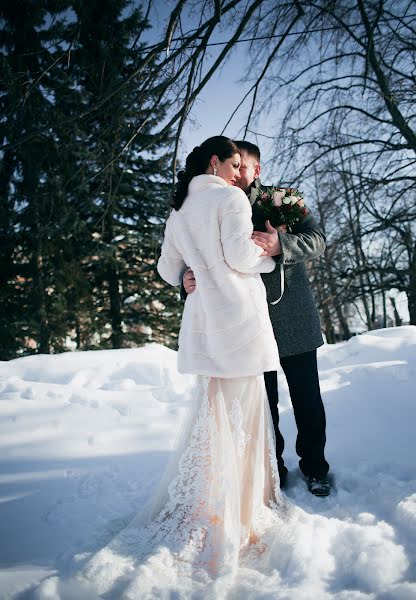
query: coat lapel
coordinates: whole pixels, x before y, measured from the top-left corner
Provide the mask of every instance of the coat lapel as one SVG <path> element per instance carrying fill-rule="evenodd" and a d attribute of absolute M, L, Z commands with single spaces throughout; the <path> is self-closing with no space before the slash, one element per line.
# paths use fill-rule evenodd
<path fill-rule="evenodd" d="M 259 178 L 258 178 L 254 180 L 249 189 L 248 194 L 247 194 L 251 204 L 252 206 L 257 198 L 258 189 L 262 188 L 261 187 L 261 183 Z"/>

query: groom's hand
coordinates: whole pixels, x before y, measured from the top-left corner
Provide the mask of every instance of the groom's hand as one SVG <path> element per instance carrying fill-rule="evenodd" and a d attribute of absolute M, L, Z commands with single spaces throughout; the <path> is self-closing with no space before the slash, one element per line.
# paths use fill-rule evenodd
<path fill-rule="evenodd" d="M 277 228 L 271 227 L 270 221 L 266 221 L 265 225 L 266 225 L 267 232 L 253 231 L 252 238 L 254 242 L 264 250 L 264 255 L 271 256 L 275 256 L 280 255 L 282 251 L 280 242 L 278 234 L 279 231 L 286 232 L 286 226 L 282 225 Z"/>
<path fill-rule="evenodd" d="M 193 271 L 190 268 L 184 273 L 183 278 L 183 285 L 185 290 L 187 294 L 190 294 L 195 291 L 196 286 L 196 282 Z"/>

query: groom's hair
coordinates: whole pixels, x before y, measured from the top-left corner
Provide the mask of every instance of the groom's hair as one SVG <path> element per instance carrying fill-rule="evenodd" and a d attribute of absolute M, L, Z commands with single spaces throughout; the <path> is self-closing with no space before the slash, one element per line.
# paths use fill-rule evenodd
<path fill-rule="evenodd" d="M 245 140 L 234 140 L 234 141 L 237 146 L 241 151 L 245 151 L 248 155 L 256 159 L 257 162 L 260 163 L 261 156 L 260 155 L 260 151 L 258 147 L 254 144 Z"/>

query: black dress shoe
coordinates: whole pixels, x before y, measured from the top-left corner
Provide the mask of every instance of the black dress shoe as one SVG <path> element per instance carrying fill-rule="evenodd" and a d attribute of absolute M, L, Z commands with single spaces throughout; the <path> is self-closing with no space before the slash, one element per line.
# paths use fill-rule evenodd
<path fill-rule="evenodd" d="M 306 478 L 308 489 L 313 495 L 320 497 L 324 497 L 329 495 L 331 490 L 331 485 L 329 481 L 326 476 L 307 476 Z"/>

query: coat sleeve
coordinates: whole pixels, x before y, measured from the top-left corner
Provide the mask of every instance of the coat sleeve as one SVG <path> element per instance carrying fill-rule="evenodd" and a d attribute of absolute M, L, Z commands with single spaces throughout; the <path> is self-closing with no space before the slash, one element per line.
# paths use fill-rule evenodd
<path fill-rule="evenodd" d="M 157 264 L 157 269 L 160 276 L 170 285 L 177 286 L 181 284 L 182 278 L 186 265 L 175 243 L 175 237 L 174 235 L 171 215 L 166 222 L 165 235 L 161 250 L 161 254 Z"/>
<path fill-rule="evenodd" d="M 230 188 L 228 193 L 222 204 L 220 211 L 220 237 L 225 261 L 234 270 L 244 273 L 264 273 L 273 271 L 275 267 L 275 263 L 271 257 L 261 256 L 263 251 L 251 238 L 253 227 L 251 219 L 252 215 L 252 211 L 250 203 L 243 191 L 238 188 Z"/>
<path fill-rule="evenodd" d="M 294 228 L 292 233 L 279 232 L 279 239 L 281 244 L 282 252 L 280 255 L 275 257 L 276 263 L 286 265 L 290 265 L 314 259 L 318 257 L 324 252 L 326 245 L 325 235 L 309 211 L 304 220 Z"/>
<path fill-rule="evenodd" d="M 188 269 L 189 268 L 186 264 L 185 266 L 182 270 L 180 277 L 180 282 L 181 280 L 180 287 L 180 299 L 183 301 L 185 301 L 188 295 L 185 289 L 183 282 L 183 278 L 185 273 Z"/>

